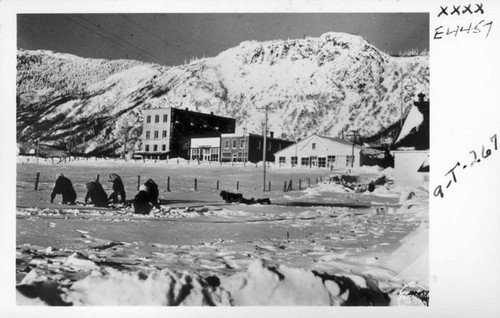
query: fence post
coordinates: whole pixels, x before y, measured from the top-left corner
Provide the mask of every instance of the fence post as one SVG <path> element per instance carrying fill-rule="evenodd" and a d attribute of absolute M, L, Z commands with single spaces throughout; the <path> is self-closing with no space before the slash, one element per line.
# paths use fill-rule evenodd
<path fill-rule="evenodd" d="M 170 187 L 170 176 L 168 176 L 167 179 L 167 192 L 171 192 Z"/>
<path fill-rule="evenodd" d="M 301 190 L 301 179 L 299 179 L 299 190 Z"/>
<path fill-rule="evenodd" d="M 139 190 L 140 186 L 140 175 L 138 175 L 137 178 L 137 190 Z"/>
<path fill-rule="evenodd" d="M 287 192 L 287 183 L 288 182 L 284 181 L 284 185 L 283 192 Z"/>
<path fill-rule="evenodd" d="M 312 186 L 310 184 L 310 178 L 308 178 L 308 187 Z"/>
<path fill-rule="evenodd" d="M 237 181 L 236 188 L 237 192 L 239 189 L 239 181 Z"/>
<path fill-rule="evenodd" d="M 287 191 L 293 191 L 293 180 L 291 180 L 290 179 L 289 184 Z"/>
<path fill-rule="evenodd" d="M 271 192 L 271 181 L 269 181 L 269 184 L 268 191 Z"/>
<path fill-rule="evenodd" d="M 217 180 L 216 186 L 216 190 L 219 190 L 219 180 Z"/>
<path fill-rule="evenodd" d="M 40 174 L 39 172 L 36 172 L 36 179 L 35 181 L 34 190 L 38 190 L 38 186 Z"/>
<path fill-rule="evenodd" d="M 99 174 L 97 174 L 96 179 L 97 182 L 99 182 Z"/>
<path fill-rule="evenodd" d="M 197 178 L 195 178 L 194 181 L 194 190 L 197 191 Z"/>

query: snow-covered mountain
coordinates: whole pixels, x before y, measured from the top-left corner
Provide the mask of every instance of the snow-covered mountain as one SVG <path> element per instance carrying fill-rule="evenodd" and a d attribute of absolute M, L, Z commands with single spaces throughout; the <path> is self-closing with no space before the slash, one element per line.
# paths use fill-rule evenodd
<path fill-rule="evenodd" d="M 171 67 L 126 60 L 113 61 L 81 58 L 73 55 L 42 51 L 18 50 L 17 79 L 17 136 L 19 141 L 29 141 L 39 138 L 46 144 L 61 145 L 75 142 L 79 150 L 87 152 L 119 152 L 125 140 L 124 133 L 131 125 L 128 141 L 128 149 L 140 138 L 143 109 L 171 106 L 236 118 L 238 132 L 247 127 L 249 132 L 261 133 L 264 113 L 260 108 L 271 105 L 274 109 L 270 113 L 270 129 L 279 137 L 294 139 L 315 133 L 334 137 L 341 136 L 343 131 L 358 130 L 361 136 L 372 141 L 386 141 L 394 137 L 392 133 L 402 117 L 411 107 L 418 93 L 429 94 L 429 56 L 393 57 L 380 51 L 360 36 L 330 32 L 314 38 L 262 42 L 250 41 L 225 51 L 214 57 L 195 60 L 183 65 Z"/>

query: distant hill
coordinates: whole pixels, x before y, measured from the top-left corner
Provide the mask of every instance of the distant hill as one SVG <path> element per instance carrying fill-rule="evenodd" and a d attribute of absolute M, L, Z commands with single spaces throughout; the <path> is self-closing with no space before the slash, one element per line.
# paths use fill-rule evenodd
<path fill-rule="evenodd" d="M 393 57 L 380 51 L 360 36 L 330 32 L 314 38 L 262 42 L 250 41 L 225 51 L 214 57 L 194 60 L 184 65 L 170 67 L 127 60 L 105 60 L 81 58 L 73 55 L 42 51 L 17 50 L 17 141 L 30 141 L 39 138 L 45 143 L 62 146 L 72 142 L 87 153 L 118 153 L 123 145 L 126 126 L 131 125 L 128 141 L 128 148 L 139 142 L 143 109 L 171 106 L 236 118 L 238 130 L 247 127 L 249 132 L 260 133 L 264 116 L 259 108 L 270 104 L 276 108 L 270 115 L 270 128 L 276 136 L 291 139 L 302 138 L 313 133 L 335 137 L 341 136 L 343 131 L 358 130 L 361 136 L 372 143 L 389 143 L 394 138 L 401 118 L 410 108 L 418 93 L 429 94 L 429 56 Z"/>

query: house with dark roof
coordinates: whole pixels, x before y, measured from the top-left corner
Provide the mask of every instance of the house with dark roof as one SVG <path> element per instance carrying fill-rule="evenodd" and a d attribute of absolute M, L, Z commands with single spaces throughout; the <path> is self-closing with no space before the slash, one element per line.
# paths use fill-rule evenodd
<path fill-rule="evenodd" d="M 403 186 L 417 186 L 429 180 L 429 147 L 430 143 L 429 112 L 430 102 L 424 100 L 425 95 L 420 93 L 417 100 L 411 108 L 391 148 L 391 153 L 394 157 L 394 178 L 395 184 Z"/>
<path fill-rule="evenodd" d="M 277 152 L 274 153 L 276 165 L 328 168 L 351 168 L 360 166 L 360 153 L 364 148 L 351 142 L 339 138 L 327 137 L 314 134 L 306 138 Z"/>

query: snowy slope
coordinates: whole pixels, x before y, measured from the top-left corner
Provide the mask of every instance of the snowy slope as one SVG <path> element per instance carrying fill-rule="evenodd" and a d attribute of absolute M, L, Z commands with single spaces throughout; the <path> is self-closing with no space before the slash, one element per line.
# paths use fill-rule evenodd
<path fill-rule="evenodd" d="M 260 133 L 264 114 L 258 108 L 269 105 L 276 108 L 270 114 L 270 128 L 278 136 L 293 139 L 315 133 L 335 137 L 350 129 L 356 129 L 365 137 L 376 135 L 393 127 L 408 110 L 419 92 L 429 93 L 429 75 L 428 56 L 392 57 L 380 51 L 361 37 L 343 33 L 330 33 L 314 38 L 261 42 L 249 41 L 227 50 L 214 57 L 196 60 L 176 68 L 125 60 L 113 61 L 85 59 L 70 55 L 44 51 L 18 51 L 17 101 L 18 139 L 24 141 L 40 138 L 46 143 L 61 144 L 73 137 L 80 149 L 90 152 L 118 152 L 124 141 L 124 126 L 133 126 L 129 147 L 138 141 L 143 108 L 174 106 L 236 118 L 240 131 L 246 124 L 250 132 Z"/>

